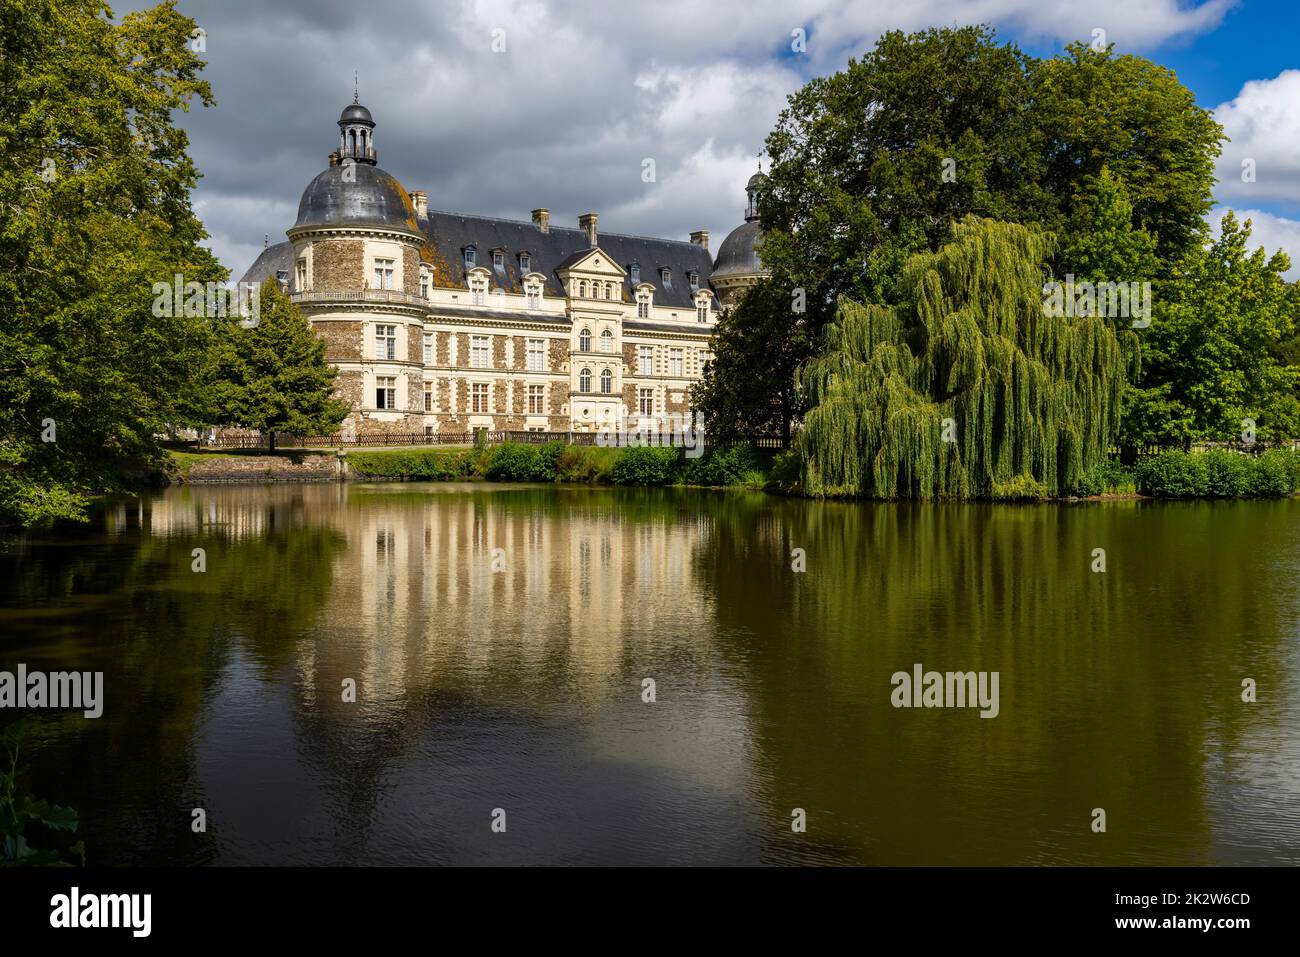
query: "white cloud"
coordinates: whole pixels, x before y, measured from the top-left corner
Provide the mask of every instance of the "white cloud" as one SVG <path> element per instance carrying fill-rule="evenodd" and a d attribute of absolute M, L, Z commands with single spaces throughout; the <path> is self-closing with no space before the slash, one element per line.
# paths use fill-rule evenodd
<path fill-rule="evenodd" d="M 603 229 L 684 239 L 691 229 L 709 228 L 714 247 L 742 220 L 745 182 L 787 96 L 812 75 L 829 73 L 866 51 L 884 30 L 983 22 L 994 23 L 1006 38 L 1060 41 L 1089 38 L 1097 26 L 1122 49 L 1135 49 L 1204 32 L 1217 26 L 1231 0 L 1211 0 L 1192 6 L 1173 0 L 1101 0 L 1084 6 L 1075 0 L 917 0 L 908 4 L 846 3 L 841 0 L 678 0 L 639 4 L 586 0 L 484 0 L 423 4 L 341 0 L 181 0 L 180 8 L 208 31 L 206 75 L 219 105 L 179 117 L 192 136 L 192 154 L 203 173 L 198 204 L 218 254 L 239 276 L 260 248 L 264 232 L 277 242 L 293 219 L 299 195 L 335 144 L 337 113 L 351 99 L 354 68 L 360 73 L 360 99 L 375 113 L 380 163 L 410 189 L 426 189 L 431 207 L 525 219 L 534 206 L 549 206 L 554 222 L 574 224 L 580 212 L 598 211 Z M 791 30 L 807 29 L 807 54 L 791 54 Z M 658 182 L 643 184 L 640 165 L 646 156 L 656 159 Z M 493 29 L 505 30 L 506 53 L 492 53 Z"/>
<path fill-rule="evenodd" d="M 1270 257 L 1279 248 L 1288 254 L 1292 264 L 1285 276 L 1290 281 L 1300 280 L 1300 221 L 1284 218 L 1257 209 L 1233 209 L 1239 222 L 1251 220 L 1252 228 L 1249 246 L 1253 248 L 1262 246 Z M 1210 221 L 1212 234 L 1217 238 L 1221 232 L 1221 218 L 1228 209 L 1220 206 L 1211 212 Z"/>
<path fill-rule="evenodd" d="M 1267 202 L 1271 201 L 1300 202 L 1300 70 L 1288 70 L 1273 79 L 1249 81 L 1234 99 L 1217 107 L 1214 113 L 1232 142 L 1225 143 L 1218 167 L 1218 199 L 1225 201 Z M 1252 161 L 1254 182 L 1243 181 L 1243 164 Z"/>

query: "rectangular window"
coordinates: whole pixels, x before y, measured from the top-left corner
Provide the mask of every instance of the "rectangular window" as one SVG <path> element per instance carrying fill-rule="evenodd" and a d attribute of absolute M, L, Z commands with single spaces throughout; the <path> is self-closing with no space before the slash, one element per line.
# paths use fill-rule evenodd
<path fill-rule="evenodd" d="M 669 375 L 680 376 L 683 374 L 683 349 L 678 348 L 669 350 Z"/>
<path fill-rule="evenodd" d="M 503 269 L 504 264 L 503 255 L 500 251 L 493 251 L 493 268 L 499 271 Z"/>
<path fill-rule="evenodd" d="M 424 412 L 433 412 L 433 382 L 425 381 L 423 386 Z"/>
<path fill-rule="evenodd" d="M 527 308 L 531 310 L 540 310 L 541 306 L 541 302 L 540 287 L 534 284 L 528 286 L 527 293 Z"/>
<path fill-rule="evenodd" d="M 645 376 L 649 376 L 654 374 L 653 363 L 653 346 L 638 346 L 638 375 Z"/>
<path fill-rule="evenodd" d="M 638 389 L 638 412 L 642 415 L 648 416 L 653 414 L 653 390 L 648 388 Z"/>
<path fill-rule="evenodd" d="M 376 377 L 376 409 L 396 409 L 396 377 L 384 376 Z"/>
<path fill-rule="evenodd" d="M 648 300 L 643 299 L 638 302 L 638 318 L 645 319 L 649 318 L 649 307 L 650 305 Z"/>
<path fill-rule="evenodd" d="M 489 406 L 489 384 L 483 383 L 474 383 L 471 387 L 471 393 L 472 403 L 471 408 L 473 413 L 487 413 L 490 411 Z"/>
<path fill-rule="evenodd" d="M 697 319 L 701 322 L 707 322 L 709 317 L 708 314 L 709 310 L 707 304 L 701 304 L 697 306 Z"/>
<path fill-rule="evenodd" d="M 301 258 L 297 260 L 296 275 L 296 291 L 304 291 L 307 286 L 307 262 L 306 258 Z"/>
<path fill-rule="evenodd" d="M 484 369 L 490 367 L 490 336 L 471 336 L 471 367 Z"/>
<path fill-rule="evenodd" d="M 374 288 L 379 289 L 393 289 L 394 265 L 395 261 L 391 259 L 382 259 L 376 258 L 374 269 Z"/>
<path fill-rule="evenodd" d="M 527 370 L 531 372 L 540 372 L 545 370 L 545 340 L 539 339 L 529 339 L 527 343 Z"/>
<path fill-rule="evenodd" d="M 527 394 L 528 400 L 528 414 L 544 414 L 544 385 L 529 385 Z"/>
<path fill-rule="evenodd" d="M 472 291 L 472 304 L 478 306 L 485 305 L 486 294 L 481 285 L 476 284 Z"/>
<path fill-rule="evenodd" d="M 426 274 L 422 274 L 420 278 L 420 294 L 422 298 L 429 298 L 429 276 Z"/>
<path fill-rule="evenodd" d="M 425 334 L 423 338 L 423 364 L 430 365 L 434 363 L 434 338 L 432 334 Z"/>
<path fill-rule="evenodd" d="M 392 360 L 396 359 L 397 345 L 397 325 L 381 324 L 376 325 L 375 358 Z"/>
<path fill-rule="evenodd" d="M 521 254 L 519 258 L 520 270 L 522 274 L 526 274 L 531 271 L 531 262 L 529 254 Z"/>

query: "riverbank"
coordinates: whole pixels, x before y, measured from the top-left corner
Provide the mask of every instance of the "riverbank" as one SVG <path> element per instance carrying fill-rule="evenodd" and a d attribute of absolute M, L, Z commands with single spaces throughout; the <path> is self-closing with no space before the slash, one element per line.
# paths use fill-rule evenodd
<path fill-rule="evenodd" d="M 171 451 L 167 479 L 171 484 L 306 483 L 341 481 L 455 481 L 554 482 L 599 485 L 737 487 L 800 495 L 793 452 L 769 456 L 743 445 L 712 449 L 694 460 L 675 448 L 614 448 L 550 443 L 536 445 L 509 443 L 492 447 L 457 447 L 344 450 L 288 450 L 270 454 L 255 449 L 218 452 Z M 1282 498 L 1300 491 L 1300 452 L 1275 449 L 1256 456 L 1222 449 L 1199 453 L 1171 451 L 1145 457 L 1132 468 L 1110 460 L 1091 473 L 1070 493 L 1054 497 L 1029 476 L 1019 476 L 997 486 L 988 499 L 1007 502 L 1116 500 L 1146 498 Z"/>

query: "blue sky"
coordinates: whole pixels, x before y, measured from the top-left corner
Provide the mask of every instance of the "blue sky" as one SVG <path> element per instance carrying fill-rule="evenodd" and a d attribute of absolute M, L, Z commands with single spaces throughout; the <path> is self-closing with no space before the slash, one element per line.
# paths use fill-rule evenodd
<path fill-rule="evenodd" d="M 835 72 L 887 30 L 985 22 L 1035 55 L 1051 55 L 1100 26 L 1120 51 L 1141 54 L 1171 67 L 1233 136 L 1221 163 L 1218 203 L 1255 218 L 1255 235 L 1267 248 L 1287 247 L 1300 265 L 1300 8 L 1278 0 L 761 0 L 660 0 L 654 3 L 583 0 L 442 0 L 436 3 L 339 0 L 179 0 L 178 7 L 207 31 L 206 71 L 219 105 L 182 116 L 203 178 L 195 199 L 217 254 L 239 276 L 268 240 L 282 241 L 303 188 L 322 167 L 336 139 L 338 111 L 352 98 L 354 68 L 360 75 L 361 99 L 375 114 L 380 162 L 409 189 L 424 189 L 433 208 L 527 219 L 531 208 L 547 206 L 556 224 L 575 225 L 580 212 L 597 211 L 603 230 L 685 239 L 692 229 L 709 229 L 714 249 L 743 216 L 743 186 L 787 96 L 810 76 Z M 791 29 L 807 30 L 807 52 L 791 52 Z M 1256 161 L 1257 181 L 1241 182 L 1241 159 Z M 654 158 L 658 177 L 648 184 L 641 175 L 645 158 Z M 499 30 L 505 49 L 491 48 Z"/>

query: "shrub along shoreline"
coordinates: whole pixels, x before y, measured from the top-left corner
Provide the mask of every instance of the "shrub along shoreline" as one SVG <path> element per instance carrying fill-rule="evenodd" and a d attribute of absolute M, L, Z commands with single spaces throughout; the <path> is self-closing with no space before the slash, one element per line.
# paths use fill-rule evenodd
<path fill-rule="evenodd" d="M 458 481 L 483 480 L 503 482 L 574 483 L 589 485 L 739 487 L 801 496 L 797 451 L 787 449 L 768 463 L 749 445 L 708 449 L 700 458 L 686 458 L 680 449 L 651 447 L 616 448 L 568 445 L 558 441 L 539 445 L 508 443 L 492 447 L 403 449 L 347 452 L 345 478 L 355 481 Z M 1300 491 L 1300 452 L 1274 448 L 1257 456 L 1226 450 L 1214 450 L 1203 453 L 1168 451 L 1144 457 L 1132 468 L 1111 460 L 1083 476 L 1062 500 L 1132 498 L 1244 498 L 1285 497 Z M 1020 502 L 1054 500 L 1027 474 L 999 483 L 981 500 Z M 185 481 L 184 468 L 178 468 L 180 480 Z"/>

